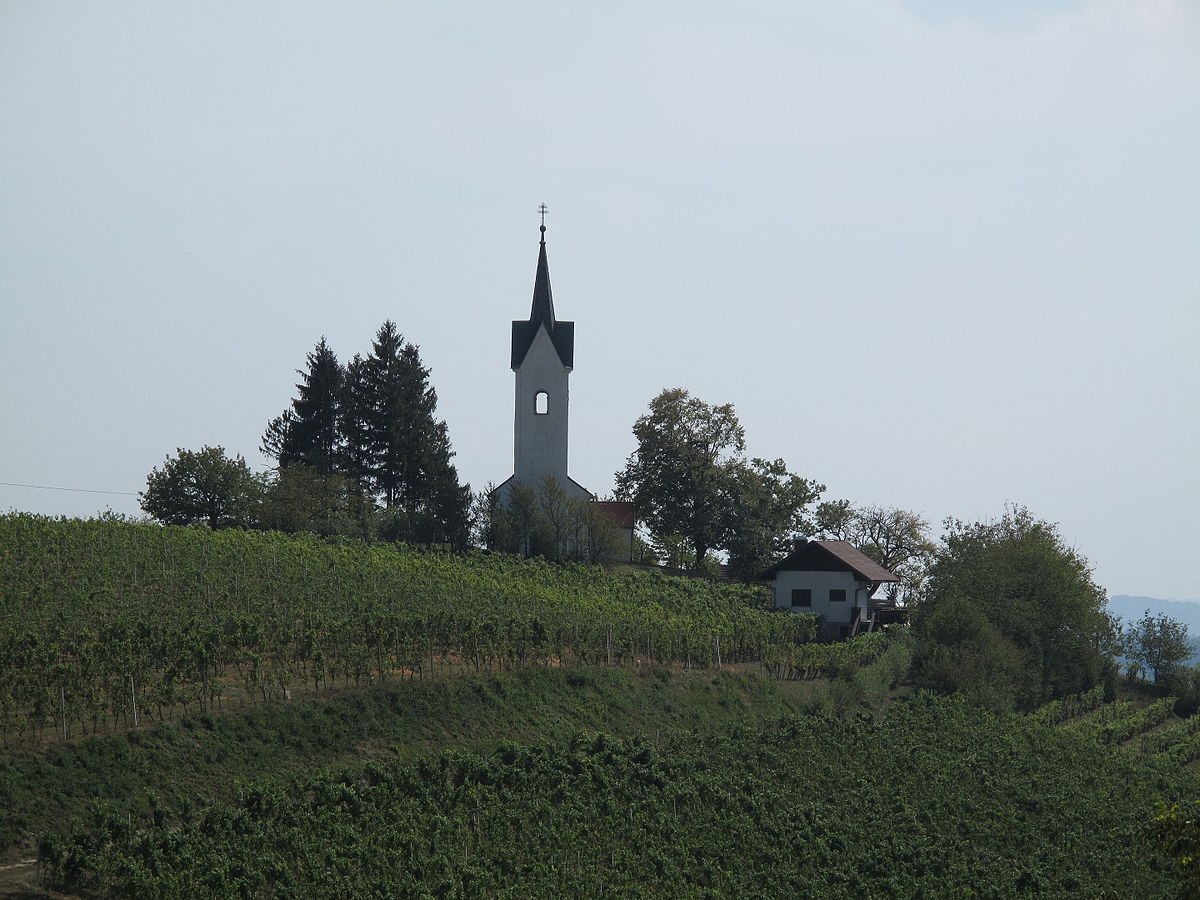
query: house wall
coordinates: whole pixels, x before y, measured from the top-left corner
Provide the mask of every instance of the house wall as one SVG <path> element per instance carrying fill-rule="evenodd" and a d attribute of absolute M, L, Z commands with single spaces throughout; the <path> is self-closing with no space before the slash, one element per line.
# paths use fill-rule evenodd
<path fill-rule="evenodd" d="M 796 611 L 811 612 L 824 617 L 830 629 L 822 632 L 822 637 L 837 637 L 838 628 L 851 622 L 853 608 L 867 606 L 868 592 L 859 588 L 868 588 L 870 583 L 857 581 L 851 572 L 795 571 L 784 570 L 777 573 L 774 588 L 774 601 L 777 608 L 791 609 L 791 590 L 806 588 L 812 590 L 812 608 L 796 607 Z M 829 601 L 830 589 L 844 589 L 847 597 L 845 602 Z"/>
<path fill-rule="evenodd" d="M 612 561 L 623 562 L 632 562 L 634 529 L 630 528 L 618 528 L 617 531 L 619 536 L 612 556 Z"/>
<path fill-rule="evenodd" d="M 546 475 L 553 476 L 569 495 L 575 497 L 590 497 L 587 491 L 570 480 L 567 473 L 569 392 L 568 387 L 569 370 L 562 363 L 544 326 L 538 331 L 520 367 L 516 370 L 515 393 L 514 479 L 535 488 Z M 537 394 L 544 391 L 548 396 L 547 412 L 539 415 L 536 410 Z"/>

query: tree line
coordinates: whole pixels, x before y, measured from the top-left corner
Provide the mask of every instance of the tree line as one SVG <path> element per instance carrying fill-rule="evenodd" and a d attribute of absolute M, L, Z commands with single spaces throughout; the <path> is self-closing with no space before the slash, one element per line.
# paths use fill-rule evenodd
<path fill-rule="evenodd" d="M 266 475 L 254 474 L 240 456 L 230 459 L 221 447 L 206 446 L 199 451 L 177 450 L 177 456 L 151 472 L 141 499 L 143 510 L 166 524 L 206 524 L 213 528 L 256 526 L 276 530 L 467 546 L 471 486 L 459 484 L 446 424 L 436 418 L 437 397 L 416 345 L 407 341 L 390 319 L 379 328 L 367 357 L 357 354 L 343 367 L 323 337 L 310 352 L 289 406 L 267 424 L 261 443 L 262 452 L 276 461 L 277 469 Z"/>

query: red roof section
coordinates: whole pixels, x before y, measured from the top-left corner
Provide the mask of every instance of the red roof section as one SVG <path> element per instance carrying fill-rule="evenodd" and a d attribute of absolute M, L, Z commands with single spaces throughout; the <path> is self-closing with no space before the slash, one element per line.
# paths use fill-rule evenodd
<path fill-rule="evenodd" d="M 635 525 L 635 507 L 632 502 L 616 501 L 595 501 L 596 506 L 616 527 L 624 529 L 633 529 Z"/>

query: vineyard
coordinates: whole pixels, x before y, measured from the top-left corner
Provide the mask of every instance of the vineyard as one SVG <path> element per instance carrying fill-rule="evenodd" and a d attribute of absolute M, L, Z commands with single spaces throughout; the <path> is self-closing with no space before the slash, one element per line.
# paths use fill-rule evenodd
<path fill-rule="evenodd" d="M 999 715 L 905 689 L 915 644 L 905 631 L 870 634 L 838 644 L 814 644 L 814 619 L 766 610 L 756 589 L 488 555 L 446 555 L 396 546 L 259 533 L 0 515 L 0 838 L 28 854 L 26 882 L 86 896 L 171 897 L 773 897 L 946 896 L 1174 896 L 1182 887 L 1146 838 L 1159 801 L 1171 806 L 1200 795 L 1200 716 L 1178 720 L 1173 697 L 1105 702 L 1104 687 L 1049 703 L 1031 715 Z"/>
<path fill-rule="evenodd" d="M 1179 891 L 1172 873 L 1157 863 L 1144 835 L 1157 801 L 1178 802 L 1200 788 L 1193 773 L 1148 765 L 1138 756 L 1105 748 L 1077 729 L 1050 727 L 1028 716 L 993 716 L 959 702 L 922 696 L 894 704 L 883 719 L 807 716 L 705 736 L 679 734 L 661 742 L 582 733 L 564 742 L 502 747 L 490 755 L 444 751 L 408 764 L 382 761 L 336 768 L 284 785 L 247 786 L 236 799 L 180 809 L 156 801 L 140 816 L 102 808 L 69 836 L 44 840 L 41 859 L 50 883 L 63 890 L 127 897 L 572 897 L 657 896 L 709 898 L 822 896 L 1167 897 Z"/>
<path fill-rule="evenodd" d="M 85 733 L 290 696 L 292 692 L 424 677 L 447 671 L 500 671 L 523 666 L 662 664 L 690 667 L 755 661 L 780 677 L 801 678 L 860 665 L 880 650 L 863 645 L 806 646 L 816 630 L 813 618 L 768 612 L 753 589 L 637 573 L 615 576 L 594 567 L 553 565 L 498 555 L 450 556 L 385 545 L 256 532 L 218 531 L 96 520 L 59 520 L 15 514 L 0 516 L 0 728 L 4 743 Z"/>

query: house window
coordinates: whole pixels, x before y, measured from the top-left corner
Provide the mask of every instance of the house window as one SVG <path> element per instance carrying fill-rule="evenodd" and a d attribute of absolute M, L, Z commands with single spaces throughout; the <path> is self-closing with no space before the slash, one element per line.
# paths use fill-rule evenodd
<path fill-rule="evenodd" d="M 543 391 L 539 391 L 535 396 L 535 413 L 539 415 L 544 415 L 548 413 L 548 405 L 549 397 L 547 392 Z"/>
<path fill-rule="evenodd" d="M 831 589 L 829 593 L 829 598 L 830 602 L 845 602 L 847 599 L 847 593 L 845 589 Z"/>
<path fill-rule="evenodd" d="M 791 592 L 791 605 L 794 607 L 811 607 L 812 603 L 812 593 L 811 589 L 793 589 Z"/>

